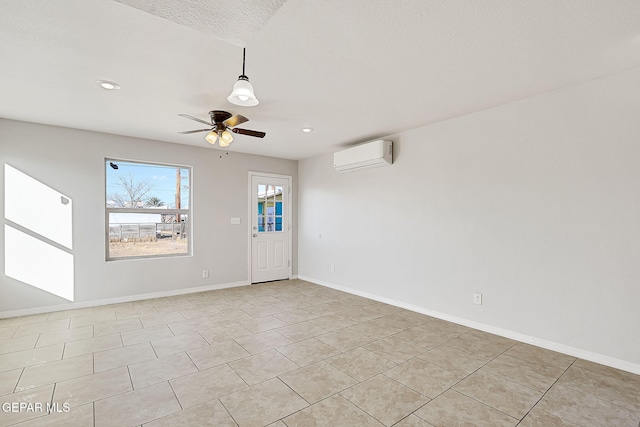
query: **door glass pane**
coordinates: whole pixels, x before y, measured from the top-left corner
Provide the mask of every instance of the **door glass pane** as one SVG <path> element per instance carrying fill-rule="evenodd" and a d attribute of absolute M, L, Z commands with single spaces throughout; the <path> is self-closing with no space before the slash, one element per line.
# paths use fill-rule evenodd
<path fill-rule="evenodd" d="M 275 215 L 275 209 L 272 201 L 269 201 L 267 207 L 267 221 L 266 223 L 267 227 L 267 231 L 274 231 Z"/>
<path fill-rule="evenodd" d="M 282 227 L 283 221 L 283 187 L 281 186 L 266 184 L 258 184 L 257 193 L 257 232 L 279 232 L 283 231 Z"/>

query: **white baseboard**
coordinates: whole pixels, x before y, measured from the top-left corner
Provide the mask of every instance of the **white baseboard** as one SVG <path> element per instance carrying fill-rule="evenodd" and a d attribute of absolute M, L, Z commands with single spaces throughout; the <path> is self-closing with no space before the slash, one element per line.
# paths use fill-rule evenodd
<path fill-rule="evenodd" d="M 14 317 L 53 312 L 99 306 L 113 304 L 136 301 L 180 295 L 209 291 L 249 285 L 249 281 L 234 282 L 173 290 L 127 296 L 97 300 L 70 303 L 51 306 L 47 306 L 0 312 L 0 318 Z"/>
<path fill-rule="evenodd" d="M 608 356 L 550 341 L 470 320 L 427 309 L 426 308 L 350 288 L 334 284 L 302 275 L 299 275 L 299 279 L 366 298 L 398 307 L 479 330 L 565 354 L 593 362 L 640 375 L 640 365 Z"/>

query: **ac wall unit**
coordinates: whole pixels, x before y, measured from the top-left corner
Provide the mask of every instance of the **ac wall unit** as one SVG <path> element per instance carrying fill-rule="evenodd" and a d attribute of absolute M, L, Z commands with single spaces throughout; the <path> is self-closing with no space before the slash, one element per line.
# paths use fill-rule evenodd
<path fill-rule="evenodd" d="M 392 164 L 392 141 L 379 140 L 374 141 L 362 144 L 334 153 L 334 168 L 339 172 L 347 172 L 367 168 L 383 166 L 387 166 Z"/>

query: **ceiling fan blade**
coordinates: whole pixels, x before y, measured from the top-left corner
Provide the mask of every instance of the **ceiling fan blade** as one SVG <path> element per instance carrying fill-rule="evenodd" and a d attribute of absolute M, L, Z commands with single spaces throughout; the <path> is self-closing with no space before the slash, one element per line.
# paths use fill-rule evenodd
<path fill-rule="evenodd" d="M 213 129 L 214 128 L 210 128 L 206 129 L 194 130 L 189 131 L 185 131 L 177 132 L 180 134 L 188 134 L 202 132 L 208 131 L 212 131 Z"/>
<path fill-rule="evenodd" d="M 243 123 L 249 121 L 249 119 L 243 116 L 238 114 L 231 117 L 223 122 L 226 126 L 232 127 L 236 127 L 235 126 Z"/>
<path fill-rule="evenodd" d="M 232 128 L 232 132 L 239 134 L 262 138 L 266 136 L 266 133 L 264 132 L 257 131 L 245 129 L 236 128 Z"/>
<path fill-rule="evenodd" d="M 186 118 L 202 123 L 209 125 L 212 125 L 212 123 L 186 114 L 178 114 L 178 116 Z"/>

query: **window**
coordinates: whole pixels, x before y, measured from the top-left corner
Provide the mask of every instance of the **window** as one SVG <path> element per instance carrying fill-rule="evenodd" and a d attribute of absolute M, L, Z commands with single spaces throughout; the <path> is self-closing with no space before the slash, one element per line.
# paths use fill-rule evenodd
<path fill-rule="evenodd" d="M 258 232 L 282 232 L 282 220 L 283 216 L 282 209 L 282 194 L 283 190 L 282 186 L 259 184 L 257 196 L 258 196 L 258 217 Z"/>
<path fill-rule="evenodd" d="M 106 222 L 107 260 L 190 255 L 191 216 L 190 203 L 191 177 L 191 167 L 145 163 L 106 159 L 105 163 L 106 179 Z"/>

